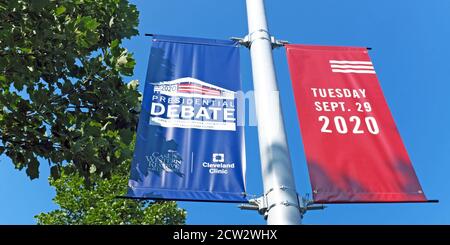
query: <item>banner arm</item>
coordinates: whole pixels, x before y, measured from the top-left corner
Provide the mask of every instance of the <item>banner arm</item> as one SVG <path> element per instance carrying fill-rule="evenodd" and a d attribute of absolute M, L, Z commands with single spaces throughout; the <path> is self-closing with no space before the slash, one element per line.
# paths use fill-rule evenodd
<path fill-rule="evenodd" d="M 164 198 L 148 197 L 141 197 L 121 196 L 115 196 L 116 199 L 129 199 L 142 201 L 146 200 L 161 201 L 174 201 L 193 202 L 197 202 L 216 203 L 237 203 L 246 204 L 250 202 L 247 200 L 216 200 L 198 199 L 194 199 L 174 198 L 168 199 Z"/>

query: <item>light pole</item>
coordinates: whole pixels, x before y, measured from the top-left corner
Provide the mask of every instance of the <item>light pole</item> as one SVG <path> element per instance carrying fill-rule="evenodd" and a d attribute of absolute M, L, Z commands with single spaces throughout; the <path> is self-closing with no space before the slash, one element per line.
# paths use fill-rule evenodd
<path fill-rule="evenodd" d="M 246 0 L 249 33 L 246 38 L 250 49 L 255 97 L 255 104 L 257 116 L 259 145 L 261 162 L 262 174 L 264 185 L 264 194 L 263 199 L 266 204 L 265 213 L 268 225 L 283 225 L 300 224 L 302 216 L 300 210 L 300 205 L 295 186 L 290 156 L 286 138 L 275 71 L 272 54 L 272 47 L 277 43 L 270 35 L 268 31 L 266 18 L 263 0 Z"/>

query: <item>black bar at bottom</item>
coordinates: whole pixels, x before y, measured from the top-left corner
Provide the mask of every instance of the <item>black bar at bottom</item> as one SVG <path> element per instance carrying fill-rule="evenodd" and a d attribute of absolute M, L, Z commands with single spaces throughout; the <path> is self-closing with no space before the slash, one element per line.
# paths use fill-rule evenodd
<path fill-rule="evenodd" d="M 228 226 L 219 226 L 212 226 L 0 226 L 0 235 L 2 243 L 6 244 L 24 241 L 36 243 L 42 241 L 60 243 L 65 240 L 73 242 L 86 242 L 90 244 L 97 242 L 104 245 L 107 241 L 128 244 L 140 241 L 149 244 L 156 244 L 160 242 L 194 242 L 198 244 L 214 244 L 239 240 L 245 240 L 252 242 L 271 241 L 272 243 L 292 241 L 300 241 L 304 244 L 319 244 L 323 242 L 330 244 L 335 244 L 339 242 L 358 242 L 358 244 L 366 244 L 360 242 L 393 242 L 398 241 L 430 244 L 434 241 L 441 243 L 445 241 L 450 241 L 450 226 L 417 226 L 413 225 L 405 226 L 380 226 L 366 225 L 362 226 L 352 225 L 341 226 L 319 225 L 284 226 Z"/>

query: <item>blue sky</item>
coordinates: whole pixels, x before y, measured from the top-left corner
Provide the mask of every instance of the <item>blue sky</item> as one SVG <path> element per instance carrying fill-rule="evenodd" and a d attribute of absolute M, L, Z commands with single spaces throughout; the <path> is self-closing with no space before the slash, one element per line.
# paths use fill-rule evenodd
<path fill-rule="evenodd" d="M 287 40 L 292 43 L 334 45 L 365 46 L 374 48 L 370 53 L 386 98 L 425 193 L 429 199 L 440 199 L 440 204 L 350 204 L 329 205 L 326 210 L 308 212 L 303 220 L 304 224 L 450 224 L 450 128 L 450 74 L 450 48 L 450 0 L 383 0 L 371 1 L 349 0 L 319 0 L 315 1 L 297 0 L 265 0 L 270 32 L 280 39 Z M 244 36 L 247 31 L 245 0 L 133 0 L 141 13 L 139 29 L 141 35 L 126 41 L 125 46 L 134 53 L 137 63 L 133 79 L 144 80 L 150 48 L 150 39 L 143 33 L 152 33 L 224 39 L 234 36 Z M 48 184 L 48 164 L 42 162 L 40 180 L 29 181 L 24 172 L 16 171 L 8 158 L 0 156 L 0 224 L 35 224 L 34 215 L 57 207 L 51 202 L 55 192 Z M 281 48 L 274 51 L 285 122 L 298 191 L 302 194 L 311 193 L 286 59 L 285 51 Z M 254 211 L 240 211 L 235 204 L 219 204 L 179 202 L 180 206 L 188 210 L 188 224 L 265 224 L 263 218 Z M 248 127 L 246 131 L 247 157 L 247 188 L 249 193 L 259 194 L 263 191 L 259 161 L 256 127 Z M 245 90 L 252 90 L 250 57 L 247 49 L 241 48 L 241 71 Z"/>

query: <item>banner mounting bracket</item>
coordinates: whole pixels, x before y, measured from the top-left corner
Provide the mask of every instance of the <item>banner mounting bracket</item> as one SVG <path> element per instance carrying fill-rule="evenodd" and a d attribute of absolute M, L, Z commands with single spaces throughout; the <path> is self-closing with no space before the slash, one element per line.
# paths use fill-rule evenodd
<path fill-rule="evenodd" d="M 264 30 L 258 30 L 247 35 L 243 38 L 236 37 L 232 37 L 229 39 L 237 42 L 241 45 L 245 47 L 250 49 L 252 42 L 259 39 L 262 39 L 270 41 L 272 45 L 272 49 L 273 49 L 284 46 L 284 45 L 289 44 L 289 42 L 285 40 L 279 40 L 275 38 L 276 37 L 270 35 Z M 263 33 L 266 35 L 259 35 L 258 37 L 258 33 Z"/>
<path fill-rule="evenodd" d="M 273 203 L 269 205 L 268 202 L 267 195 L 263 195 L 263 196 L 249 200 L 249 203 L 239 205 L 240 210 L 256 210 L 259 214 L 263 215 L 265 219 L 267 219 L 267 215 L 270 209 L 274 207 L 279 205 L 290 206 L 294 206 L 299 209 L 302 216 L 309 210 L 322 210 L 326 208 L 326 206 L 322 204 L 318 205 L 313 202 L 313 201 L 309 199 L 309 195 L 305 196 L 306 197 L 301 197 L 297 195 L 298 199 L 298 203 L 293 203 L 288 201 L 284 201 L 277 203 Z M 282 186 L 280 190 L 284 191 L 288 188 Z"/>

